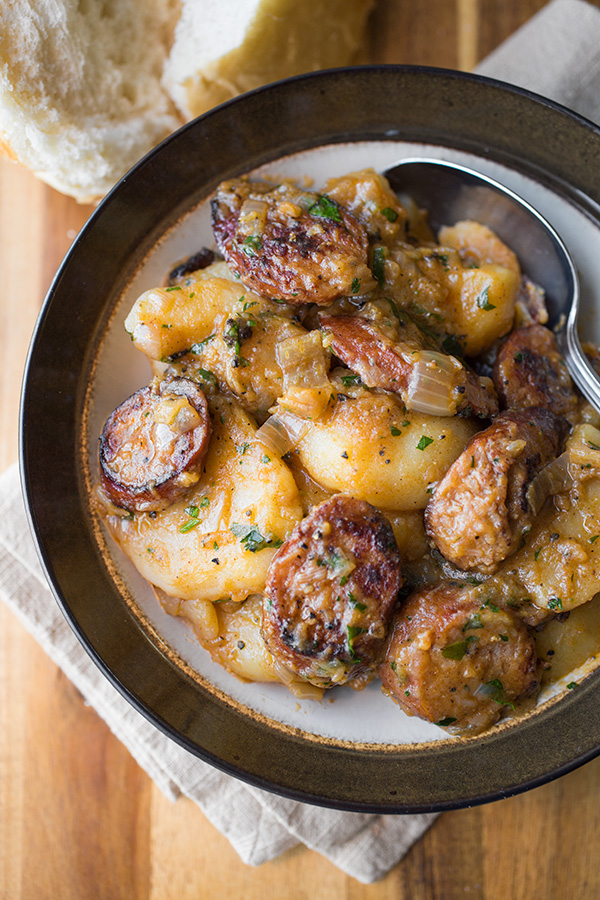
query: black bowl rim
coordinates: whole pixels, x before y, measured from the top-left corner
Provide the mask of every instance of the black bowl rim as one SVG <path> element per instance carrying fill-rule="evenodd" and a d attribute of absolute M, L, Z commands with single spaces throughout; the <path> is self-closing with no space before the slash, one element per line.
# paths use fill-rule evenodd
<path fill-rule="evenodd" d="M 260 88 L 228 102 L 182 127 L 136 164 L 101 202 L 70 248 L 48 292 L 31 343 L 23 381 L 20 424 L 20 468 L 29 521 L 41 561 L 53 593 L 80 642 L 107 678 L 145 718 L 194 755 L 249 783 L 284 796 L 337 809 L 383 813 L 431 812 L 487 802 L 524 791 L 574 769 L 600 753 L 598 672 L 591 673 L 571 694 L 534 712 L 517 726 L 503 725 L 474 740 L 447 740 L 394 751 L 311 740 L 291 729 L 283 731 L 256 717 L 248 716 L 203 689 L 170 661 L 140 628 L 111 580 L 87 519 L 86 486 L 79 471 L 82 449 L 79 440 L 85 390 L 81 380 L 91 369 L 94 346 L 108 319 L 102 303 L 63 310 L 60 297 L 76 284 L 93 294 L 98 263 L 105 259 L 100 250 L 110 243 L 112 280 L 103 285 L 104 295 L 116 296 L 124 269 L 131 270 L 132 254 L 111 242 L 111 220 L 137 235 L 144 249 L 198 201 L 195 194 L 166 197 L 156 193 L 167 154 L 176 171 L 169 171 L 169 185 L 190 176 L 190 158 L 178 159 L 180 145 L 206 150 L 205 131 L 241 144 L 235 127 L 242 132 L 245 155 L 240 163 L 242 146 L 227 149 L 216 176 L 203 175 L 198 190 L 205 197 L 220 180 L 284 155 L 321 144 L 358 140 L 408 140 L 451 145 L 513 166 L 562 192 L 594 218 L 600 206 L 600 186 L 591 164 L 600 147 L 600 128 L 555 103 L 499 81 L 446 69 L 388 65 L 335 69 L 303 75 Z M 257 132 L 246 125 L 247 117 L 258 113 L 285 125 L 285 144 L 274 151 Z M 514 125 L 504 132 L 502 116 L 511 122 L 517 114 L 528 128 L 536 151 L 516 151 Z M 336 91 L 335 114 L 306 133 L 294 134 L 293 126 L 308 125 L 310 115 L 331 101 Z M 361 130 L 349 122 L 344 133 L 337 123 L 349 114 L 343 103 L 361 91 Z M 84 601 L 90 586 L 101 585 L 102 610 Z M 151 225 L 137 181 L 156 202 Z M 456 112 L 482 117 L 458 131 Z M 65 328 L 86 341 L 83 346 L 59 340 Z M 50 448 L 46 439 L 57 427 L 65 441 Z M 492 148 L 481 135 L 494 125 L 499 130 Z M 384 128 L 402 108 L 405 117 L 400 128 Z M 451 139 L 438 137 L 452 122 Z M 50 403 L 47 384 L 56 386 Z M 114 640 L 105 646 L 107 628 Z M 392 97 L 376 93 L 384 88 Z"/>

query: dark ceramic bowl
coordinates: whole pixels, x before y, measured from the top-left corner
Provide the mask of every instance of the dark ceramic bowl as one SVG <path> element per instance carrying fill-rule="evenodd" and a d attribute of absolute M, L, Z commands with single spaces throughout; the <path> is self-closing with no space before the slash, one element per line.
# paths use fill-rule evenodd
<path fill-rule="evenodd" d="M 32 526 L 51 586 L 74 631 L 105 675 L 143 715 L 193 754 L 248 782 L 293 798 L 342 809 L 396 813 L 439 810 L 497 799 L 542 783 L 591 759 L 600 749 L 600 674 L 592 666 L 575 690 L 561 692 L 515 723 L 508 721 L 477 738 L 449 739 L 429 731 L 408 735 L 409 720 L 387 700 L 385 728 L 368 719 L 367 702 L 357 695 L 332 707 L 332 733 L 312 723 L 310 710 L 300 722 L 252 699 L 253 686 L 242 696 L 204 672 L 199 674 L 147 612 L 136 609 L 139 584 L 97 526 L 89 497 L 94 475 L 97 417 L 126 396 L 129 383 L 143 373 L 107 373 L 110 342 L 119 325 L 119 301 L 130 285 L 157 278 L 160 267 L 152 255 L 165 239 L 174 258 L 194 249 L 205 219 L 192 217 L 221 180 L 270 164 L 313 166 L 335 174 L 372 158 L 379 167 L 423 144 L 434 154 L 458 157 L 504 181 L 538 205 L 580 257 L 584 294 L 596 280 L 600 215 L 600 132 L 592 124 L 553 104 L 497 82 L 441 70 L 394 66 L 336 70 L 296 78 L 252 92 L 212 111 L 171 136 L 128 173 L 97 209 L 69 252 L 48 294 L 31 347 L 22 398 L 21 466 Z M 364 711 L 365 727 L 345 728 L 349 718 L 360 720 Z M 586 315 L 593 316 L 593 294 Z"/>

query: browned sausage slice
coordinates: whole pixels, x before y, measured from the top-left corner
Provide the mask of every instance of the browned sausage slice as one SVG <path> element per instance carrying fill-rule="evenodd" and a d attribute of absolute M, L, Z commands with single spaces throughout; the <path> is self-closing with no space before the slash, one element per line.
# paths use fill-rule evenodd
<path fill-rule="evenodd" d="M 100 462 L 102 486 L 114 504 L 130 511 L 150 511 L 163 508 L 181 496 L 197 481 L 209 444 L 211 427 L 206 398 L 197 384 L 189 379 L 177 378 L 161 382 L 157 380 L 136 392 L 121 404 L 107 419 L 100 441 Z"/>
<path fill-rule="evenodd" d="M 537 472 L 559 454 L 567 429 L 567 421 L 540 407 L 503 413 L 486 429 L 473 437 L 463 452 L 451 466 L 436 487 L 425 511 L 425 522 L 428 535 L 446 559 L 463 570 L 475 570 L 490 574 L 502 560 L 518 547 L 521 536 L 531 525 L 533 514 L 527 500 L 527 488 Z"/>
<path fill-rule="evenodd" d="M 494 365 L 493 378 L 499 398 L 503 408 L 520 409 L 536 406 L 547 407 L 557 414 L 572 420 L 577 410 L 577 398 L 574 387 L 563 358 L 558 349 L 554 335 L 549 329 L 538 323 L 515 330 L 501 346 Z"/>
<path fill-rule="evenodd" d="M 385 658 L 377 671 L 385 688 L 409 715 L 415 715 L 456 732 L 476 734 L 491 726 L 517 699 L 537 693 L 538 681 L 535 643 L 528 629 L 512 611 L 492 605 L 483 606 L 464 589 L 444 584 L 412 594 L 395 616 Z"/>
<path fill-rule="evenodd" d="M 316 506 L 294 530 L 272 561 L 268 573 L 263 607 L 262 632 L 268 648 L 285 666 L 310 682 L 325 687 L 347 682 L 371 669 L 381 661 L 391 618 L 402 582 L 399 552 L 391 526 L 386 518 L 369 504 L 346 495 L 337 495 Z"/>
<path fill-rule="evenodd" d="M 264 296 L 299 304 L 313 303 L 324 305 L 374 283 L 368 264 L 368 237 L 365 228 L 343 207 L 323 195 L 300 190 L 286 183 L 275 188 L 273 184 L 236 179 L 221 184 L 212 203 L 212 218 L 213 230 L 220 251 L 245 284 Z"/>
<path fill-rule="evenodd" d="M 408 347 L 405 352 L 374 325 L 359 316 L 337 316 L 318 314 L 321 327 L 328 333 L 331 346 L 337 356 L 350 368 L 357 373 L 367 387 L 377 387 L 400 394 L 407 408 L 416 408 L 411 393 L 418 364 L 424 360 L 424 356 L 417 347 Z M 440 385 L 447 386 L 446 394 L 434 392 L 431 398 L 447 405 L 447 414 L 474 415 L 490 419 L 498 413 L 498 404 L 493 384 L 489 378 L 478 376 L 453 357 L 442 354 L 429 354 L 432 360 L 429 377 L 432 381 L 439 377 Z M 445 362 L 444 370 L 440 371 L 440 365 Z M 421 411 L 432 412 L 431 408 Z"/>

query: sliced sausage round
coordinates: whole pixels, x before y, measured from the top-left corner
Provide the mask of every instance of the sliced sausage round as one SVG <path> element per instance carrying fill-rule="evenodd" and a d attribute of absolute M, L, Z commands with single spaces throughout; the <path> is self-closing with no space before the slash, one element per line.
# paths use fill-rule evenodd
<path fill-rule="evenodd" d="M 462 570 L 474 570 L 488 574 L 519 545 L 520 538 L 531 525 L 534 516 L 527 499 L 527 488 L 539 470 L 560 453 L 567 429 L 567 421 L 548 410 L 540 407 L 517 411 L 508 411 L 497 417 L 491 426 L 475 435 L 435 488 L 425 512 L 425 525 L 429 537 L 445 558 Z"/>
<path fill-rule="evenodd" d="M 535 694 L 539 685 L 535 642 L 526 625 L 511 611 L 473 599 L 469 591 L 446 583 L 411 595 L 395 616 L 384 661 L 377 670 L 385 689 L 409 715 L 415 715 L 456 732 L 477 733 L 489 727 L 518 699 Z"/>
<path fill-rule="evenodd" d="M 576 414 L 578 402 L 574 387 L 563 358 L 558 349 L 554 334 L 542 324 L 535 324 L 515 330 L 502 345 L 497 355 L 493 371 L 493 378 L 502 408 L 519 409 L 536 406 L 545 407 L 571 420 Z"/>
<path fill-rule="evenodd" d="M 164 508 L 186 493 L 189 487 L 198 480 L 210 440 L 211 426 L 205 395 L 196 383 L 186 378 L 177 378 L 166 381 L 155 381 L 131 395 L 107 419 L 100 441 L 100 459 L 101 481 L 106 493 L 114 504 L 129 511 L 152 511 Z"/>
<path fill-rule="evenodd" d="M 313 303 L 327 305 L 337 298 L 351 294 L 358 286 L 374 284 L 368 265 L 368 237 L 365 228 L 345 208 L 323 195 L 300 190 L 286 183 L 276 187 L 272 184 L 237 179 L 221 184 L 212 203 L 212 217 L 213 231 L 220 251 L 244 283 L 263 296 L 299 304 Z"/>
<path fill-rule="evenodd" d="M 326 687 L 347 682 L 375 667 L 382 659 L 389 626 L 402 582 L 399 550 L 389 521 L 371 505 L 347 495 L 336 495 L 313 508 L 294 530 L 272 561 L 268 573 L 263 606 L 262 633 L 268 648 L 285 666 L 311 683 Z"/>

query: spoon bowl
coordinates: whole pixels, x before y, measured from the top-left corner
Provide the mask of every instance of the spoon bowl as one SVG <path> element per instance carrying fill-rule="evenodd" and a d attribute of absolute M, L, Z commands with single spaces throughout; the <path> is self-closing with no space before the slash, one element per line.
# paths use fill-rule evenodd
<path fill-rule="evenodd" d="M 596 409 L 600 410 L 600 380 L 582 350 L 577 331 L 580 296 L 579 280 L 572 257 L 556 231 L 537 211 L 521 198 L 494 180 L 461 165 L 436 159 L 410 158 L 399 162 L 383 173 L 396 193 L 409 196 L 420 207 L 427 209 L 430 224 L 436 234 L 441 227 L 467 218 L 489 226 L 517 255 L 523 270 L 532 281 L 544 289 L 549 317 L 548 325 L 553 329 L 571 377 L 586 398 Z"/>

